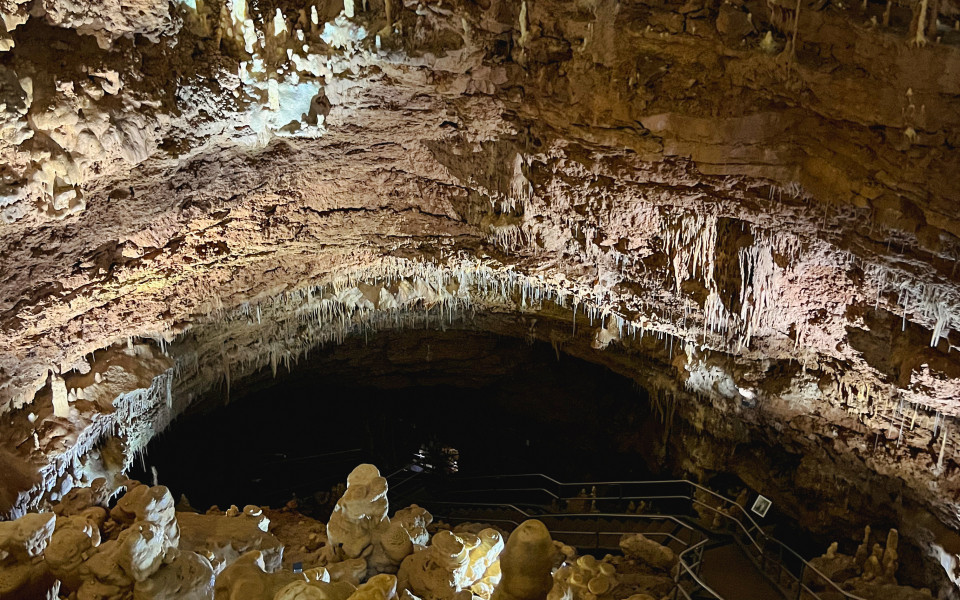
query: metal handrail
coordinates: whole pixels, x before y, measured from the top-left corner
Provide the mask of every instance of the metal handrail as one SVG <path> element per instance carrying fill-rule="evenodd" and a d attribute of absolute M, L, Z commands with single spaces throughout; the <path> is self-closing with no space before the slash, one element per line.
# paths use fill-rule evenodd
<path fill-rule="evenodd" d="M 686 553 L 697 552 L 698 555 L 695 569 L 699 569 L 702 559 L 702 555 L 704 547 L 709 541 L 709 539 L 704 539 L 696 544 L 687 548 L 678 555 L 679 564 L 683 565 L 686 572 L 691 573 L 693 569 L 687 568 L 688 564 L 685 558 Z M 681 593 L 686 600 L 693 600 L 685 588 L 683 588 L 680 581 L 682 574 L 678 572 L 675 583 L 674 594 L 673 598 L 676 600 Z M 695 584 L 699 586 L 701 590 L 708 593 L 718 600 L 723 600 L 722 596 L 697 577 L 693 577 Z"/>
<path fill-rule="evenodd" d="M 864 598 L 845 591 L 786 544 L 767 534 L 742 506 L 720 494 L 689 480 L 617 481 L 582 482 L 561 482 L 543 473 L 529 473 L 470 477 L 460 481 L 530 477 L 535 477 L 552 483 L 557 490 L 556 494 L 542 487 L 524 488 L 494 488 L 470 490 L 464 490 L 462 493 L 492 491 L 543 491 L 557 500 L 642 500 L 685 499 L 726 519 L 747 538 L 762 560 L 770 554 L 764 549 L 768 544 L 778 548 L 777 566 L 783 571 L 782 556 L 784 552 L 796 559 L 800 565 L 800 573 L 795 575 L 787 569 L 787 574 L 797 582 L 796 598 L 801 598 L 803 591 L 815 598 L 821 598 L 820 594 L 810 589 L 804 582 L 804 577 L 809 570 L 824 585 L 847 600 L 864 600 Z M 698 500 L 693 493 L 686 496 L 625 496 L 621 494 L 617 496 L 566 497 L 561 494 L 564 487 L 578 487 L 639 485 L 647 487 L 679 484 L 688 486 L 694 490 L 698 490 L 716 499 L 727 508 L 739 512 L 743 520 Z M 748 545 L 734 535 L 735 541 L 742 546 Z M 778 580 L 774 584 L 786 595 Z M 752 561 L 757 562 L 757 557 L 747 552 Z M 770 579 L 769 575 L 761 568 L 761 572 Z M 716 597 L 721 598 L 716 593 L 711 591 Z M 744 520 L 750 525 L 745 525 Z"/>
<path fill-rule="evenodd" d="M 550 513 L 543 515 L 532 515 L 515 504 L 472 502 L 430 501 L 430 505 L 506 508 L 518 513 L 525 517 L 541 520 L 555 518 L 588 518 L 598 520 L 602 518 L 615 518 L 620 519 L 627 518 L 639 520 L 641 519 L 661 521 L 671 521 L 677 526 L 698 535 L 702 535 L 695 528 L 671 515 L 649 514 L 631 514 L 591 512 L 587 513 Z M 670 538 L 686 546 L 690 544 L 668 532 L 651 532 L 643 534 L 649 537 L 657 536 Z M 557 533 L 584 534 L 590 532 L 578 531 L 556 531 Z M 615 534 L 632 533 L 621 530 L 606 532 L 598 532 L 605 534 Z M 459 519 L 461 517 L 449 517 Z"/>
<path fill-rule="evenodd" d="M 570 487 L 607 486 L 639 485 L 650 486 L 656 485 L 679 484 L 687 485 L 713 496 L 723 502 L 734 504 L 739 507 L 735 502 L 705 487 L 685 479 L 640 481 L 634 480 L 581 482 L 562 482 L 542 473 L 531 473 L 527 474 L 516 474 L 477 476 L 460 480 L 465 481 L 473 479 L 496 479 L 522 477 L 536 477 L 547 480 L 559 488 Z M 759 529 L 759 525 L 745 511 L 743 514 L 752 525 Z M 485 490 L 472 490 L 476 492 Z M 634 499 L 642 499 L 641 496 Z M 617 499 L 626 499 L 621 497 Z M 612 497 L 605 498 L 612 499 Z"/>
<path fill-rule="evenodd" d="M 704 538 L 692 545 L 668 532 L 650 532 L 643 535 L 650 537 L 661 536 L 670 538 L 687 547 L 677 555 L 679 568 L 675 576 L 674 600 L 678 598 L 678 594 L 682 594 L 686 600 L 691 600 L 691 596 L 680 585 L 682 576 L 686 575 L 703 591 L 709 593 L 715 600 L 724 600 L 721 596 L 701 580 L 697 572 L 702 561 L 702 550 L 710 540 L 688 524 L 673 516 L 667 515 L 647 515 L 612 513 L 566 513 L 550 515 L 531 515 L 513 504 L 430 501 L 429 504 L 435 505 L 506 508 L 527 519 L 536 519 L 548 516 L 567 518 L 593 518 L 599 523 L 600 518 L 627 518 L 657 520 L 659 521 L 668 520 L 685 529 Z M 551 535 L 590 535 L 590 531 L 567 531 L 550 529 Z M 519 522 L 507 519 L 496 519 L 484 518 L 484 522 L 512 524 L 514 527 L 519 526 Z M 621 531 L 602 531 L 598 529 L 593 533 L 598 537 L 596 546 L 599 550 L 599 535 L 633 533 Z M 697 552 L 697 559 L 694 565 L 688 564 L 686 559 L 689 552 Z M 438 515 L 434 515 L 438 519 L 445 518 L 449 520 L 463 518 Z"/>

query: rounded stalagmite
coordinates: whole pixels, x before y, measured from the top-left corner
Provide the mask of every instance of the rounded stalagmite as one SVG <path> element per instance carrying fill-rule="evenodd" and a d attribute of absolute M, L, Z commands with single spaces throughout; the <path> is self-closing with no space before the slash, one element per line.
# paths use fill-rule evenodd
<path fill-rule="evenodd" d="M 537 520 L 527 520 L 511 533 L 500 559 L 502 578 L 490 600 L 544 600 L 553 585 L 553 580 L 551 574 L 556 550 L 551 538 L 549 531 L 543 523 Z"/>

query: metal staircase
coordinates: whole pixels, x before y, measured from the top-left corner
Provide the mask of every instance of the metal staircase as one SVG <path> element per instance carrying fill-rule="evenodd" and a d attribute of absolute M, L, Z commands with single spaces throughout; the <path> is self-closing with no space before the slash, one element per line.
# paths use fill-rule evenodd
<path fill-rule="evenodd" d="M 561 482 L 543 474 L 536 474 L 498 475 L 445 480 L 442 486 L 423 485 L 420 478 L 407 474 L 397 486 L 405 488 L 406 499 L 428 508 L 437 519 L 453 523 L 470 521 L 488 523 L 510 530 L 526 519 L 535 518 L 545 523 L 555 539 L 586 552 L 619 551 L 619 538 L 626 533 L 640 533 L 674 550 L 679 559 L 672 596 L 674 600 L 724 599 L 703 580 L 700 573 L 704 550 L 725 542 L 735 543 L 779 593 L 787 600 L 864 600 L 842 589 L 787 546 L 764 532 L 743 506 L 732 500 L 688 480 L 582 482 L 572 483 Z M 629 503 L 641 504 L 643 514 L 628 513 Z M 593 490 L 585 497 L 581 492 Z"/>

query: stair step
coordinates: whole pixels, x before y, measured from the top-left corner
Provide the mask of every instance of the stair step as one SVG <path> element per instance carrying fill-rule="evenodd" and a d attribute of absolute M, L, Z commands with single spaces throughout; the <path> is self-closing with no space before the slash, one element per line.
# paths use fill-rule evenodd
<path fill-rule="evenodd" d="M 672 520 L 666 519 L 661 520 L 659 525 L 658 530 L 659 531 L 667 533 L 672 533 L 680 526 Z"/>
<path fill-rule="evenodd" d="M 680 554 L 692 544 L 703 539 L 703 532 L 668 518 L 645 518 L 631 515 L 595 517 L 591 515 L 575 516 L 561 512 L 555 512 L 548 506 L 533 504 L 522 504 L 517 506 L 530 516 L 538 518 L 555 534 L 553 539 L 579 548 L 584 552 L 591 552 L 597 547 L 599 552 L 616 551 L 622 534 L 640 533 Z M 430 500 L 437 501 L 440 496 L 428 492 L 422 495 L 429 497 L 418 503 L 437 515 L 455 522 L 486 522 L 510 528 L 509 522 L 518 523 L 525 518 L 515 510 L 505 506 L 470 506 L 465 495 L 454 495 L 452 501 L 466 503 L 462 505 L 437 505 L 432 508 Z M 612 503 L 607 506 L 600 506 L 601 510 L 615 511 L 619 508 Z M 495 502 L 499 498 L 489 498 Z"/>

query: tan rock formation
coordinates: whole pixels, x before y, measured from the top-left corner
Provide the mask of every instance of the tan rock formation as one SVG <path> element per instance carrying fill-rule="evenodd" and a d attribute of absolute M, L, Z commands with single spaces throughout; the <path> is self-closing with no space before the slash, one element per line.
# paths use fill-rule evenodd
<path fill-rule="evenodd" d="M 267 572 L 276 571 L 281 565 L 283 554 L 283 547 L 274 536 L 262 530 L 260 526 L 260 519 L 246 515 L 230 517 L 223 515 L 202 515 L 194 513 L 176 513 L 180 529 L 180 549 L 195 552 L 210 558 L 216 573 L 220 572 L 241 556 L 256 550 L 260 552 L 258 560 L 262 562 Z"/>
<path fill-rule="evenodd" d="M 639 533 L 625 535 L 621 538 L 619 545 L 625 556 L 639 560 L 656 569 L 669 572 L 677 563 L 677 557 L 671 549 L 656 542 Z"/>
<path fill-rule="evenodd" d="M 389 524 L 386 479 L 380 476 L 379 470 L 373 465 L 363 464 L 354 469 L 347 478 L 347 487 L 343 496 L 337 503 L 327 527 L 327 537 L 337 559 L 345 559 L 366 558 L 374 552 L 374 545 L 378 542 L 380 528 Z"/>
<path fill-rule="evenodd" d="M 555 549 L 548 530 L 539 520 L 529 520 L 523 522 L 511 533 L 500 559 L 500 566 L 502 577 L 490 600 L 545 600 L 553 585 L 551 572 L 555 559 Z"/>
<path fill-rule="evenodd" d="M 54 532 L 55 518 L 52 513 L 34 514 L 26 515 L 14 521 L 0 522 L 0 594 L 9 598 L 28 597 L 46 598 L 56 596 L 60 585 L 43 560 L 43 554 L 48 547 Z"/>
<path fill-rule="evenodd" d="M 216 576 L 215 589 L 215 598 L 227 600 L 260 600 L 264 598 L 273 598 L 288 585 L 294 582 L 303 580 L 303 576 L 287 572 L 270 573 L 266 571 L 261 551 L 253 550 L 244 554 L 225 567 L 221 573 Z"/>

